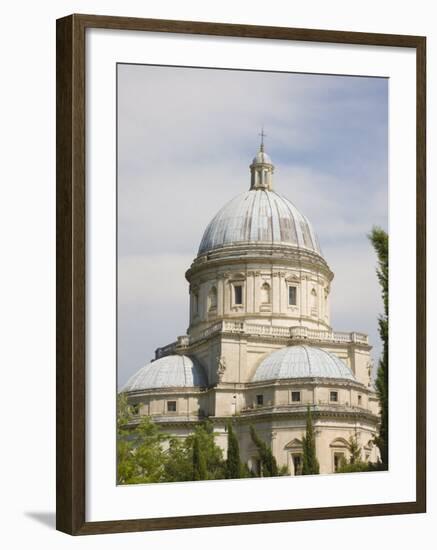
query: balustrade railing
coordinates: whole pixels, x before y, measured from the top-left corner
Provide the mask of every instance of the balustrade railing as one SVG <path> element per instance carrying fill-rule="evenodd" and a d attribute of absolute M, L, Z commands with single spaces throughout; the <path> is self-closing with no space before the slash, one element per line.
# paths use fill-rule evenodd
<path fill-rule="evenodd" d="M 175 352 L 176 348 L 185 348 L 218 332 L 229 333 L 235 333 L 274 338 L 288 339 L 292 341 L 313 341 L 331 343 L 340 343 L 345 344 L 354 343 L 364 345 L 368 345 L 368 337 L 366 334 L 354 332 L 349 333 L 345 332 L 325 331 L 312 329 L 302 326 L 288 327 L 274 326 L 263 324 L 249 323 L 245 321 L 230 321 L 226 320 L 217 322 L 194 336 L 187 335 L 179 336 L 177 341 L 157 349 L 155 354 L 157 359 Z"/>

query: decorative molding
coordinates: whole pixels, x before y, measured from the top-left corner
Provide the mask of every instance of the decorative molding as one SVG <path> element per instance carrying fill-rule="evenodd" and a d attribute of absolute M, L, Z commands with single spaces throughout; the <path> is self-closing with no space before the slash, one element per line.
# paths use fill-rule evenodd
<path fill-rule="evenodd" d="M 246 280 L 246 276 L 244 273 L 238 272 L 240 273 L 231 274 L 229 278 L 230 282 L 234 282 L 239 281 Z"/>
<path fill-rule="evenodd" d="M 297 438 L 294 438 L 294 439 L 288 442 L 284 447 L 284 449 L 293 450 L 302 450 L 303 446 L 303 442 Z"/>
<path fill-rule="evenodd" d="M 220 383 L 226 370 L 226 362 L 225 357 L 219 356 L 217 356 L 217 377 L 218 383 Z"/>

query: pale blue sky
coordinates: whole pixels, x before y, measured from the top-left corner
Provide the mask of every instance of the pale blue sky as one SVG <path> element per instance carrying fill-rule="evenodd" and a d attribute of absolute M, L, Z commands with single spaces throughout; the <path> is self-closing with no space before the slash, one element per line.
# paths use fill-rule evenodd
<path fill-rule="evenodd" d="M 204 229 L 216 212 L 230 199 L 250 187 L 249 165 L 259 145 L 259 132 L 262 125 L 267 133 L 266 148 L 275 165 L 274 188 L 293 202 L 311 221 L 318 235 L 325 258 L 335 274 L 331 293 L 332 325 L 335 330 L 367 332 L 374 347 L 373 354 L 376 361 L 381 350 L 377 329 L 377 318 L 382 308 L 380 292 L 375 273 L 376 259 L 366 235 L 374 224 L 387 229 L 388 169 L 388 79 L 375 78 L 127 65 L 118 65 L 118 375 L 120 384 L 153 357 L 155 348 L 167 344 L 186 331 L 188 324 L 188 288 L 184 274 L 196 254 Z"/>

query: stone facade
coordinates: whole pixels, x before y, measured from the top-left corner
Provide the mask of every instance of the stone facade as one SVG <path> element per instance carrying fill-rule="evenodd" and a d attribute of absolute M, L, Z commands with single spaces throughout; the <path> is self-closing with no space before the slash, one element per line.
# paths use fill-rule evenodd
<path fill-rule="evenodd" d="M 207 228 L 198 255 L 186 273 L 190 295 L 190 323 L 188 331 L 174 342 L 156 350 L 155 364 L 158 370 L 168 357 L 177 355 L 194 359 L 208 382 L 174 387 L 171 376 L 157 387 L 133 387 L 131 379 L 124 389 L 139 415 L 149 415 L 166 430 L 182 437 L 188 435 L 199 421 L 207 417 L 214 423 L 218 444 L 227 452 L 226 424 L 232 417 L 240 444 L 241 457 L 255 470 L 257 454 L 249 433 L 251 424 L 271 447 L 280 467 L 286 465 L 291 475 L 299 473 L 307 406 L 311 406 L 316 437 L 316 447 L 321 473 L 333 473 L 341 457 L 349 458 L 349 436 L 356 436 L 361 447 L 363 460 L 377 461 L 377 449 L 372 442 L 378 426 L 379 406 L 371 380 L 372 369 L 368 336 L 356 332 L 344 333 L 332 331 L 330 316 L 330 285 L 334 275 L 322 255 L 314 232 L 309 222 L 272 188 L 273 166 L 262 145 L 251 166 L 251 195 L 246 194 L 221 211 Z M 323 370 L 312 376 L 310 360 L 306 376 L 255 381 L 257 368 L 276 351 L 291 346 L 315 347 L 339 358 L 347 367 L 350 377 L 336 377 Z M 252 200 L 251 211 L 247 209 L 247 200 Z M 263 204 L 270 204 L 269 212 Z"/>

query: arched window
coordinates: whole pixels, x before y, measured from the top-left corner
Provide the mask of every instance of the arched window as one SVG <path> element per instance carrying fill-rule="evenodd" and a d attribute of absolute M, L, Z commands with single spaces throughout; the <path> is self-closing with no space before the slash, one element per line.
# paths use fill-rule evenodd
<path fill-rule="evenodd" d="M 264 304 L 270 304 L 271 302 L 271 291 L 270 286 L 266 281 L 261 287 L 261 303 Z"/>
<path fill-rule="evenodd" d="M 210 290 L 208 296 L 208 311 L 212 311 L 216 309 L 217 307 L 217 290 L 215 286 L 213 286 Z"/>

